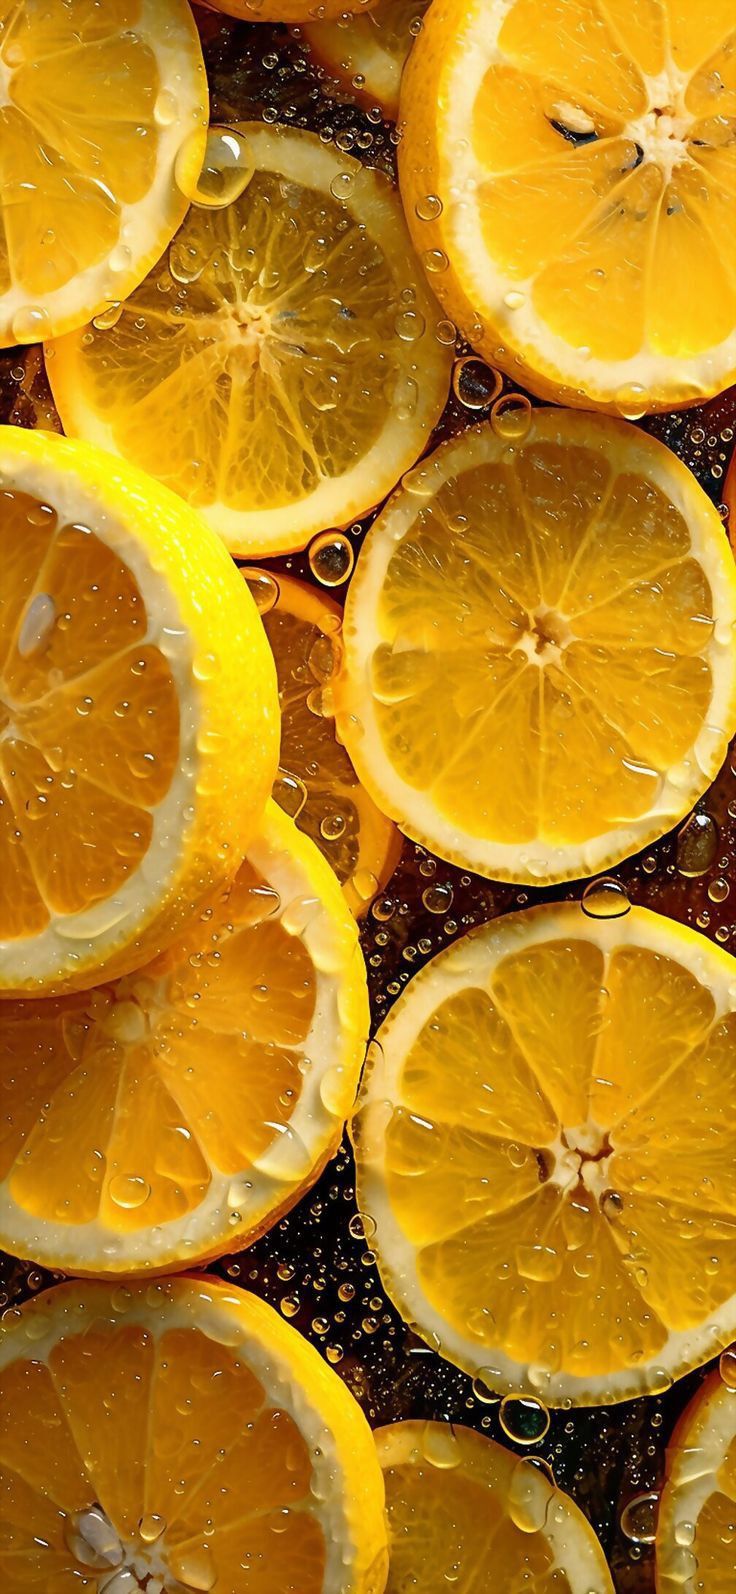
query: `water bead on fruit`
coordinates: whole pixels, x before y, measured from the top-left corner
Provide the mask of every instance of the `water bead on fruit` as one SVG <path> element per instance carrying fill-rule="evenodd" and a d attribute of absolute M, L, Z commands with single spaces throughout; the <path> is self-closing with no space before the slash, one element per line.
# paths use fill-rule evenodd
<path fill-rule="evenodd" d="M 638 1544 L 651 1544 L 655 1542 L 660 1498 L 657 1492 L 650 1491 L 638 1494 L 628 1501 L 621 1513 L 620 1522 L 622 1533 L 631 1541 Z"/>
<path fill-rule="evenodd" d="M 348 580 L 354 566 L 355 557 L 353 548 L 347 537 L 340 533 L 326 531 L 315 538 L 309 547 L 308 556 L 310 570 L 321 585 L 332 588 L 339 586 Z"/>
<path fill-rule="evenodd" d="M 499 1409 L 499 1423 L 505 1435 L 517 1444 L 528 1445 L 536 1444 L 545 1437 L 550 1425 L 550 1413 L 543 1403 L 531 1397 L 504 1396 Z"/>
<path fill-rule="evenodd" d="M 503 390 L 503 379 L 499 371 L 489 366 L 477 356 L 469 355 L 457 361 L 453 367 L 452 384 L 454 394 L 466 409 L 473 411 L 482 410 L 494 403 Z"/>
<path fill-rule="evenodd" d="M 510 393 L 496 399 L 491 412 L 491 424 L 498 436 L 508 443 L 519 443 L 525 438 L 530 428 L 532 407 L 530 401 L 524 394 Z"/>
<path fill-rule="evenodd" d="M 582 911 L 592 918 L 617 918 L 625 916 L 630 910 L 631 902 L 624 886 L 613 877 L 604 877 L 590 882 L 584 889 L 581 900 Z"/>
<path fill-rule="evenodd" d="M 246 189 L 254 174 L 254 167 L 249 158 L 247 138 L 235 128 L 212 125 L 208 131 L 204 161 L 201 170 L 194 180 L 187 149 L 181 150 L 177 167 L 177 179 L 187 199 L 192 203 L 206 209 L 221 209 L 235 201 Z"/>

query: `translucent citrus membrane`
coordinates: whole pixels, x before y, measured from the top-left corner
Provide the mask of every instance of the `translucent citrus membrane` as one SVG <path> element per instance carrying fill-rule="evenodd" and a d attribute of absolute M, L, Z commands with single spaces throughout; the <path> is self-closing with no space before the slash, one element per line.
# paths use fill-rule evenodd
<path fill-rule="evenodd" d="M 472 122 L 473 151 L 485 174 L 479 189 L 480 219 L 487 251 L 506 275 L 522 284 L 553 334 L 603 360 L 627 360 L 646 346 L 660 355 L 685 359 L 718 344 L 730 334 L 736 321 L 736 30 L 731 0 L 719 0 L 702 18 L 679 0 L 664 5 L 658 0 L 610 0 L 596 8 L 581 0 L 515 0 L 499 32 L 503 61 L 489 68 L 475 103 Z M 698 295 L 688 286 L 698 279 Z"/>
<path fill-rule="evenodd" d="M 86 526 L 62 524 L 53 509 L 18 491 L 0 493 L 0 515 L 5 553 L 0 611 L 0 940 L 10 940 L 40 932 L 51 916 L 76 913 L 113 894 L 138 866 L 149 845 L 153 826 L 152 811 L 167 793 L 179 754 L 179 708 L 174 681 L 162 653 L 147 640 L 147 617 L 140 591 L 128 567 Z"/>
<path fill-rule="evenodd" d="M 0 1551 L 0 1573 L 4 1594 L 25 1594 L 28 1587 L 43 1587 L 47 1594 L 71 1594 L 83 1581 L 110 1576 L 116 1564 L 134 1569 L 143 1584 L 147 1575 L 182 1581 L 186 1588 L 238 1587 L 247 1571 L 248 1588 L 268 1594 L 276 1587 L 322 1591 L 325 1555 L 322 1529 L 310 1511 L 311 1460 L 305 1439 L 288 1413 L 269 1403 L 263 1388 L 240 1355 L 195 1328 L 172 1328 L 158 1337 L 132 1324 L 101 1324 L 57 1341 L 46 1361 L 17 1360 L 0 1373 L 0 1401 L 14 1415 L 0 1436 L 0 1486 L 4 1529 Z"/>
<path fill-rule="evenodd" d="M 597 449 L 531 439 L 506 461 L 491 462 L 454 474 L 420 510 L 390 559 L 378 611 L 382 642 L 372 658 L 371 681 L 380 733 L 390 762 L 409 785 L 430 795 L 438 810 L 469 833 L 511 843 L 538 838 L 570 846 L 632 821 L 654 807 L 665 776 L 685 758 L 703 724 L 711 694 L 711 667 L 704 656 L 713 638 L 713 605 L 707 578 L 691 554 L 690 532 L 682 514 L 653 482 L 615 469 Z"/>
<path fill-rule="evenodd" d="M 4 103 L 0 108 L 0 292 L 13 282 L 39 298 L 57 289 L 88 268 L 99 264 L 117 243 L 123 206 L 141 200 L 151 187 L 156 168 L 157 144 L 154 108 L 160 84 L 158 66 L 152 50 L 135 29 L 141 13 L 140 0 L 75 0 L 73 28 L 65 6 L 2 5 L 0 48 Z M 104 144 L 94 141 L 94 123 L 104 127 Z"/>
<path fill-rule="evenodd" d="M 736 1014 L 716 1020 L 713 996 L 687 969 L 671 959 L 632 944 L 605 955 L 591 942 L 553 940 L 502 959 L 485 990 L 473 987 L 442 1002 L 406 1057 L 386 1138 L 387 1179 L 393 1211 L 418 1254 L 418 1273 L 427 1298 L 457 1330 L 480 1346 L 501 1346 L 515 1361 L 553 1371 L 591 1377 L 651 1361 L 672 1332 L 698 1325 L 736 1290 L 736 1063 Z"/>
<path fill-rule="evenodd" d="M 216 1172 L 240 1176 L 285 1134 L 302 1091 L 305 1041 L 315 1012 L 315 969 L 301 938 L 289 932 L 279 915 L 289 908 L 247 861 L 232 885 L 195 925 L 184 942 L 147 969 L 74 998 L 0 1004 L 0 1174 L 15 1202 L 28 1213 L 68 1225 L 98 1221 L 115 1233 L 133 1233 L 183 1216 L 201 1205 Z"/>
<path fill-rule="evenodd" d="M 301 29 L 312 51 L 328 70 L 341 77 L 358 97 L 379 103 L 388 115 L 396 118 L 402 70 L 422 16 L 427 8 L 428 0 L 380 0 L 375 8 L 365 16 L 358 16 L 342 21 L 305 23 Z"/>

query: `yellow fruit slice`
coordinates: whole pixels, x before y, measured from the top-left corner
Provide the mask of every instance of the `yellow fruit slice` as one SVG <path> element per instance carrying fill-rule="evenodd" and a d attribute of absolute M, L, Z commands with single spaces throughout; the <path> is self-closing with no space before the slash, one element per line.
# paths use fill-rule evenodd
<path fill-rule="evenodd" d="M 378 1225 L 374 1240 L 385 1285 L 405 1316 L 449 1358 L 496 1390 L 537 1394 L 546 1404 L 614 1402 L 661 1388 L 710 1357 L 736 1335 L 736 1135 L 733 1106 L 736 1077 L 736 984 L 733 958 L 691 930 L 639 908 L 617 920 L 588 917 L 576 903 L 534 909 L 485 926 L 436 958 L 413 979 L 382 1027 L 355 1128 L 360 1208 Z"/>
<path fill-rule="evenodd" d="M 659 1510 L 656 1541 L 656 1594 L 728 1594 L 734 1583 L 733 1528 L 736 1505 L 736 1406 L 733 1393 L 735 1358 L 731 1351 L 722 1358 L 722 1372 L 716 1369 L 699 1388 L 680 1419 L 667 1447 L 667 1474 Z"/>
<path fill-rule="evenodd" d="M 515 409 L 447 444 L 416 469 L 375 523 L 363 547 L 346 603 L 343 670 L 337 687 L 338 727 L 359 776 L 378 804 L 412 837 L 453 862 L 501 879 L 541 883 L 588 875 L 654 841 L 686 813 L 720 768 L 736 724 L 736 571 L 719 516 L 688 470 L 663 446 L 621 420 L 541 408 L 529 416 Z"/>
<path fill-rule="evenodd" d="M 30 1587 L 54 1594 L 86 1589 L 115 1594 L 181 1594 L 246 1588 L 254 1594 L 382 1594 L 386 1569 L 382 1480 L 371 1435 L 358 1405 L 317 1352 L 261 1300 L 211 1280 L 183 1278 L 143 1288 L 71 1283 L 46 1292 L 6 1318 L 0 1332 L 0 1494 L 3 1526 L 0 1567 L 3 1594 L 25 1594 Z"/>
<path fill-rule="evenodd" d="M 357 14 L 370 9 L 377 0 L 208 0 L 214 9 L 231 16 L 254 22 L 286 22 L 297 23 L 312 19 L 332 18 Z"/>
<path fill-rule="evenodd" d="M 167 257 L 130 299 L 113 327 L 57 343 L 47 367 L 65 429 L 106 446 L 148 470 L 196 506 L 234 552 L 253 556 L 302 548 L 315 531 L 347 523 L 383 498 L 423 449 L 448 395 L 450 353 L 435 337 L 439 311 L 425 288 L 390 180 L 300 129 L 246 124 L 217 133 L 220 163 L 241 196 L 216 209 L 193 208 Z"/>
<path fill-rule="evenodd" d="M 88 445 L 8 426 L 0 430 L 0 533 L 4 553 L 0 601 L 0 992 L 43 993 L 92 985 L 103 970 L 121 973 L 159 953 L 212 890 L 234 874 L 262 815 L 277 758 L 278 710 L 273 665 L 254 603 L 218 539 L 174 494 Z"/>
<path fill-rule="evenodd" d="M 127 297 L 163 252 L 187 212 L 186 188 L 195 180 L 204 155 L 208 108 L 207 82 L 196 28 L 187 0 L 73 0 L 47 5 L 24 0 L 0 8 L 0 67 L 3 103 L 0 107 L 0 345 L 38 341 L 82 326 L 107 304 Z"/>
<path fill-rule="evenodd" d="M 388 118 L 397 120 L 399 108 L 399 91 L 403 69 L 429 0 L 378 0 L 378 4 L 368 15 L 330 22 L 305 23 L 301 31 L 309 46 L 311 55 L 330 73 L 346 86 L 353 96 L 371 106 L 378 104 Z"/>
<path fill-rule="evenodd" d="M 433 287 L 474 346 L 541 395 L 585 407 L 592 403 L 630 415 L 692 403 L 728 387 L 736 376 L 736 18 L 731 0 L 716 0 L 695 9 L 679 0 L 604 0 L 439 0 L 428 14 L 402 85 L 401 181 L 407 216 L 419 252 L 442 250 L 448 268 L 431 276 Z"/>
<path fill-rule="evenodd" d="M 340 663 L 342 614 L 338 605 L 324 594 L 288 576 L 252 569 L 243 571 L 259 608 L 276 666 L 281 710 L 281 763 L 274 791 L 275 800 L 295 818 L 299 829 L 312 838 L 336 874 L 352 912 L 360 914 L 391 875 L 399 857 L 402 838 L 394 825 L 382 814 L 360 784 L 342 744 L 336 739 L 332 695 L 333 681 Z"/>
<path fill-rule="evenodd" d="M 356 1094 L 369 1026 L 365 973 L 355 925 L 333 876 L 314 846 L 274 804 L 269 804 L 264 826 L 236 877 L 168 953 L 131 975 L 62 1000 L 0 1002 L 0 1243 L 6 1251 L 67 1272 L 126 1275 L 191 1265 L 253 1241 L 312 1185 L 338 1144 Z"/>
<path fill-rule="evenodd" d="M 445 1594 L 448 1586 L 460 1588 L 464 1594 L 487 1594 L 490 1589 L 533 1589 L 540 1594 L 613 1594 L 613 1584 L 598 1539 L 578 1506 L 532 1461 L 517 1455 L 468 1428 L 441 1422 L 405 1421 L 377 1430 L 375 1440 L 386 1489 L 390 1563 L 386 1594 Z"/>

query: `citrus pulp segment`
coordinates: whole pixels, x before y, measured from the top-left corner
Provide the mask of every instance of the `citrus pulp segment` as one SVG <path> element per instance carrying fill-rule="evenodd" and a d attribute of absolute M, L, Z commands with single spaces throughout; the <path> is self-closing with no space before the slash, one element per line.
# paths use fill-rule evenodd
<path fill-rule="evenodd" d="M 208 1279 L 181 1278 L 161 1284 L 124 1288 L 103 1283 L 63 1284 L 6 1316 L 0 1328 L 0 1399 L 5 1416 L 0 1443 L 0 1490 L 3 1524 L 0 1569 L 4 1594 L 23 1594 L 31 1586 L 56 1594 L 83 1588 L 117 1594 L 188 1594 L 246 1589 L 261 1594 L 382 1594 L 386 1568 L 382 1481 L 370 1432 L 357 1403 L 315 1350 L 261 1300 Z"/>
<path fill-rule="evenodd" d="M 244 123 L 215 133 L 225 180 L 237 196 L 206 209 L 195 204 L 168 255 L 124 306 L 114 326 L 55 344 L 47 369 L 66 430 L 101 444 L 152 472 L 199 509 L 235 553 L 257 556 L 302 548 L 315 531 L 346 524 L 384 497 L 421 452 L 443 408 L 449 386 L 450 352 L 435 337 L 438 316 L 410 244 L 397 195 L 387 178 L 303 130 Z"/>
<path fill-rule="evenodd" d="M 0 1143 L 0 1245 L 12 1253 L 70 1273 L 131 1275 L 194 1264 L 252 1242 L 304 1194 L 336 1149 L 355 1099 L 370 1023 L 365 974 L 354 922 L 331 872 L 313 845 L 272 802 L 262 827 L 237 875 L 165 955 L 129 976 L 59 1000 L 0 1002 L 0 1096 L 4 1104 Z"/>
<path fill-rule="evenodd" d="M 187 0 L 73 0 L 55 6 L 25 0 L 3 5 L 0 20 L 0 144 L 2 148 L 2 199 L 0 203 L 0 345 L 39 341 L 82 326 L 102 308 L 129 295 L 165 249 L 183 219 L 188 202 L 180 184 L 193 180 L 204 155 L 208 106 L 207 82 L 197 32 Z"/>
<path fill-rule="evenodd" d="M 399 108 L 399 91 L 403 69 L 429 0 L 378 0 L 378 4 L 365 16 L 355 16 L 346 21 L 304 23 L 300 31 L 309 44 L 310 54 L 330 73 L 346 86 L 355 97 L 370 107 L 377 104 L 388 118 L 397 120 Z"/>
<path fill-rule="evenodd" d="M 712 0 L 695 10 L 677 0 L 599 0 L 438 0 L 426 18 L 402 84 L 401 114 L 405 125 L 398 158 L 407 217 L 421 257 L 441 251 L 447 268 L 432 275 L 433 288 L 473 345 L 540 395 L 585 407 L 591 403 L 632 415 L 692 403 L 730 386 L 736 375 L 736 161 L 736 21 L 731 0 Z"/>
<path fill-rule="evenodd" d="M 0 983 L 2 994 L 48 992 L 94 984 L 102 971 L 122 973 L 160 952 L 212 890 L 234 874 L 262 815 L 276 764 L 279 714 L 273 664 L 255 605 L 221 543 L 188 506 L 166 489 L 87 444 L 6 426 L 0 430 L 0 527 L 4 569 L 0 609 Z"/>
<path fill-rule="evenodd" d="M 354 1128 L 360 1205 L 377 1226 L 373 1241 L 386 1287 L 404 1316 L 448 1358 L 495 1390 L 536 1394 L 547 1404 L 600 1404 L 663 1389 L 690 1368 L 703 1363 L 736 1335 L 736 1129 L 732 1107 L 736 1062 L 736 983 L 733 958 L 689 929 L 636 907 L 620 920 L 588 918 L 576 903 L 541 907 L 494 922 L 463 938 L 415 976 L 380 1029 Z"/>
<path fill-rule="evenodd" d="M 444 1422 L 404 1421 L 377 1430 L 375 1440 L 385 1482 L 390 1564 L 386 1594 L 445 1594 L 448 1585 L 460 1587 L 464 1594 L 486 1594 L 490 1590 L 532 1588 L 540 1594 L 613 1594 L 613 1584 L 599 1542 L 582 1512 L 533 1461 L 519 1456 L 469 1428 Z"/>
<path fill-rule="evenodd" d="M 489 876 L 539 884 L 591 874 L 653 842 L 686 813 L 716 775 L 736 725 L 736 571 L 720 518 L 690 472 L 661 444 L 621 420 L 549 408 L 533 410 L 523 434 L 505 437 L 501 423 L 474 428 L 443 446 L 412 472 L 368 532 L 348 594 L 344 628 L 344 663 L 336 688 L 338 729 L 363 784 L 378 803 L 411 837 L 445 858 Z"/>
<path fill-rule="evenodd" d="M 667 1472 L 658 1515 L 656 1543 L 656 1594 L 727 1594 L 733 1583 L 733 1528 L 736 1505 L 736 1404 L 733 1391 L 734 1353 L 725 1352 L 721 1371 L 717 1368 L 698 1389 L 677 1424 L 667 1449 Z"/>

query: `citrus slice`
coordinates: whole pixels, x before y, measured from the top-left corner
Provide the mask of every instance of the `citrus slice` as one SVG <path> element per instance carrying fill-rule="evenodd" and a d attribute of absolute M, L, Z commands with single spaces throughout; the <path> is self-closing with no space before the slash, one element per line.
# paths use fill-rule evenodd
<path fill-rule="evenodd" d="M 588 875 L 654 841 L 684 815 L 717 774 L 736 724 L 736 571 L 719 516 L 689 471 L 664 446 L 620 420 L 550 409 L 511 409 L 443 446 L 414 472 L 371 528 L 346 600 L 343 667 L 337 689 L 338 728 L 360 778 L 377 803 L 412 837 L 449 860 L 496 878 L 540 883 Z"/>
<path fill-rule="evenodd" d="M 378 105 L 389 119 L 397 120 L 399 107 L 399 90 L 404 66 L 429 0 L 378 0 L 378 4 L 368 15 L 330 22 L 305 23 L 301 31 L 309 46 L 311 55 L 356 98 L 370 106 Z"/>
<path fill-rule="evenodd" d="M 252 124 L 220 130 L 217 160 L 240 196 L 216 208 L 193 207 L 169 254 L 125 305 L 114 326 L 57 343 L 47 369 L 65 429 L 108 447 L 158 476 L 199 509 L 234 552 L 252 556 L 302 548 L 314 532 L 348 522 L 383 498 L 423 449 L 448 395 L 450 353 L 434 335 L 438 317 L 413 254 L 397 196 L 388 179 L 299 129 Z"/>
<path fill-rule="evenodd" d="M 274 791 L 276 802 L 295 818 L 298 828 L 313 839 L 337 875 L 351 910 L 359 915 L 392 874 L 401 850 L 401 837 L 395 826 L 382 814 L 360 784 L 342 744 L 336 738 L 331 687 L 340 662 L 342 613 L 338 605 L 324 594 L 289 576 L 251 569 L 243 571 L 259 608 L 276 666 L 281 712 L 281 763 Z"/>
<path fill-rule="evenodd" d="M 727 1594 L 734 1582 L 733 1528 L 736 1505 L 736 1403 L 733 1392 L 736 1357 L 727 1351 L 722 1359 L 722 1374 L 717 1368 L 700 1387 L 680 1418 L 667 1448 L 667 1475 L 659 1509 L 656 1540 L 657 1594 Z"/>
<path fill-rule="evenodd" d="M 4 555 L 0 627 L 0 989 L 40 994 L 93 984 L 102 971 L 124 972 L 160 952 L 212 890 L 234 874 L 261 817 L 277 760 L 278 712 L 273 665 L 255 606 L 219 540 L 174 494 L 94 448 L 48 434 L 0 428 L 0 534 Z"/>
<path fill-rule="evenodd" d="M 269 804 L 264 826 L 236 877 L 168 953 L 130 976 L 60 1000 L 0 1002 L 0 1095 L 4 1104 L 0 1143 L 0 1244 L 11 1253 L 72 1273 L 133 1274 L 191 1265 L 251 1242 L 281 1216 L 314 1181 L 337 1146 L 356 1095 L 369 1024 L 365 974 L 354 922 L 325 860 L 275 804 Z"/>
<path fill-rule="evenodd" d="M 407 216 L 420 254 L 441 250 L 449 264 L 431 280 L 445 307 L 477 349 L 543 396 L 586 407 L 593 403 L 631 415 L 692 403 L 726 388 L 736 378 L 736 281 L 734 217 L 736 213 L 736 20 L 731 0 L 716 0 L 695 10 L 680 0 L 647 0 L 634 7 L 623 0 L 439 0 L 427 16 L 402 84 L 401 181 Z"/>
<path fill-rule="evenodd" d="M 253 22 L 284 22 L 297 23 L 312 19 L 343 17 L 359 14 L 376 4 L 376 0 L 207 0 L 217 11 Z"/>
<path fill-rule="evenodd" d="M 386 1568 L 382 1480 L 371 1435 L 357 1403 L 319 1354 L 264 1302 L 212 1280 L 186 1278 L 127 1289 L 103 1283 L 63 1284 L 6 1316 L 0 1331 L 0 1398 L 4 1415 L 0 1444 L 0 1490 L 3 1526 L 0 1570 L 4 1594 L 25 1594 L 30 1586 L 54 1594 L 85 1588 L 111 1594 L 171 1594 L 248 1589 L 253 1594 L 381 1594 Z"/>
<path fill-rule="evenodd" d="M 545 1594 L 614 1594 L 608 1566 L 595 1534 L 580 1509 L 533 1461 L 519 1456 L 466 1427 L 439 1422 L 404 1421 L 379 1429 L 374 1437 L 384 1476 L 389 1536 L 390 1569 L 385 1594 L 445 1594 L 448 1585 L 461 1588 L 464 1594 L 487 1594 L 488 1589 L 531 1589 Z"/>
<path fill-rule="evenodd" d="M 355 1129 L 360 1208 L 378 1225 L 374 1240 L 385 1285 L 403 1313 L 447 1357 L 495 1390 L 538 1394 L 548 1404 L 614 1402 L 663 1388 L 736 1337 L 736 1139 L 732 1109 L 736 1048 L 736 985 L 733 958 L 693 931 L 640 908 L 617 920 L 588 917 L 576 903 L 533 909 L 483 927 L 434 959 L 412 981 L 381 1028 Z"/>
<path fill-rule="evenodd" d="M 0 39 L 2 194 L 0 205 L 0 344 L 34 342 L 80 327 L 111 301 L 121 301 L 141 280 L 163 252 L 184 217 L 188 202 L 183 191 L 195 178 L 204 156 L 208 101 L 206 77 L 196 28 L 187 0 L 66 0 L 60 6 L 23 1 L 3 6 Z"/>

